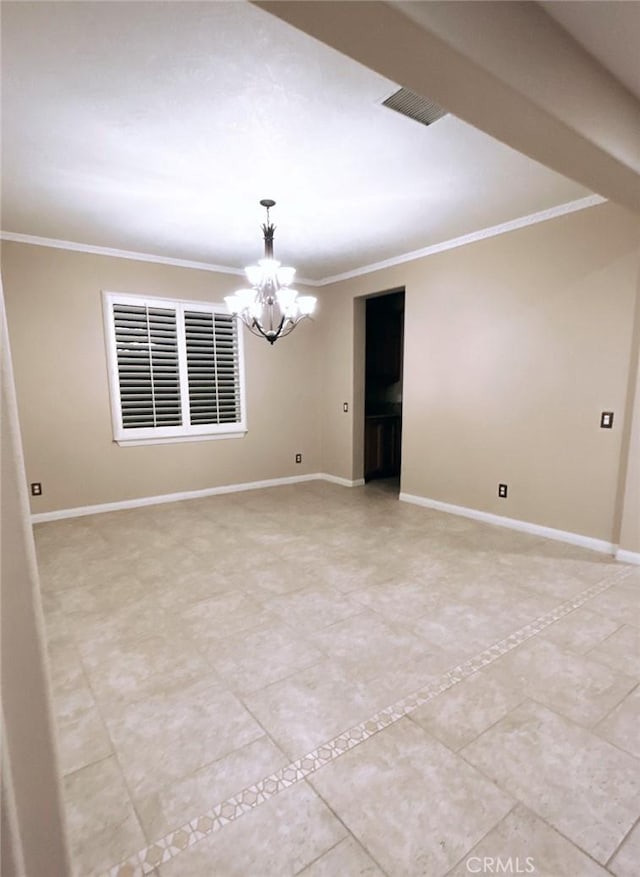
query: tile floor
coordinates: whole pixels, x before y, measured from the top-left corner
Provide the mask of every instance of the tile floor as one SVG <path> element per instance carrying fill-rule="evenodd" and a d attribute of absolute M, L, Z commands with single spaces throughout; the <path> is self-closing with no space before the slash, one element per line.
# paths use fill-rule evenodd
<path fill-rule="evenodd" d="M 36 525 L 36 532 L 68 826 L 76 876 L 160 877 L 434 877 L 480 873 L 532 873 L 538 877 L 636 877 L 640 858 L 639 617 L 640 570 L 577 548 L 400 503 L 382 483 L 351 490 L 320 481 Z"/>

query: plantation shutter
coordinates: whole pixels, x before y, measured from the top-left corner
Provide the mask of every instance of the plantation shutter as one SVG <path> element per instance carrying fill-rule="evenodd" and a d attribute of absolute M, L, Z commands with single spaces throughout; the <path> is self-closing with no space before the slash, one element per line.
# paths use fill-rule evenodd
<path fill-rule="evenodd" d="M 225 313 L 184 309 L 184 318 L 190 418 L 191 425 L 237 423 L 241 421 L 240 378 L 237 323 L 231 315 Z"/>
<path fill-rule="evenodd" d="M 123 429 L 134 429 L 180 426 L 182 421 L 176 311 L 172 308 L 165 308 L 114 303 L 113 310 L 118 379 Z"/>
<path fill-rule="evenodd" d="M 141 444 L 212 438 L 239 438 L 246 434 L 245 384 L 242 334 L 235 320 L 221 304 L 151 297 L 104 291 L 103 298 L 114 440 L 119 444 Z"/>

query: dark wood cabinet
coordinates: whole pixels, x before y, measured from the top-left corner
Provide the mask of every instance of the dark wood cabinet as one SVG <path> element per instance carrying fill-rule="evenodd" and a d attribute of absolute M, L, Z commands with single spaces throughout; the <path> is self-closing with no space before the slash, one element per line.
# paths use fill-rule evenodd
<path fill-rule="evenodd" d="M 391 477 L 400 474 L 401 444 L 401 417 L 394 415 L 383 415 L 365 417 L 365 480 L 370 480 L 374 478 Z"/>

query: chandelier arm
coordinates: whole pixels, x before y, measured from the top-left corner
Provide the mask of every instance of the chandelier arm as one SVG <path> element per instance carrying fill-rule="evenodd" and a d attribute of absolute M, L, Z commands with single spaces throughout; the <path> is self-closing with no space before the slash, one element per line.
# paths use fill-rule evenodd
<path fill-rule="evenodd" d="M 271 330 L 271 333 L 265 332 L 259 322 L 253 317 L 252 323 L 249 327 L 253 334 L 257 334 L 264 338 L 272 344 L 281 336 L 283 326 L 286 318 L 283 316 L 278 326 L 277 330 Z"/>

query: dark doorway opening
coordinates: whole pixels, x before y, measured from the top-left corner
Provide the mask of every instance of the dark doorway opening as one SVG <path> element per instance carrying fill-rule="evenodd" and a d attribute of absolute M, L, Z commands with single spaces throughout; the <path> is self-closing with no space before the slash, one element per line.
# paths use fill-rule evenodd
<path fill-rule="evenodd" d="M 364 481 L 388 479 L 391 487 L 392 479 L 396 479 L 398 490 L 401 466 L 402 405 L 404 320 L 405 290 L 368 298 L 366 304 L 365 405 Z"/>

